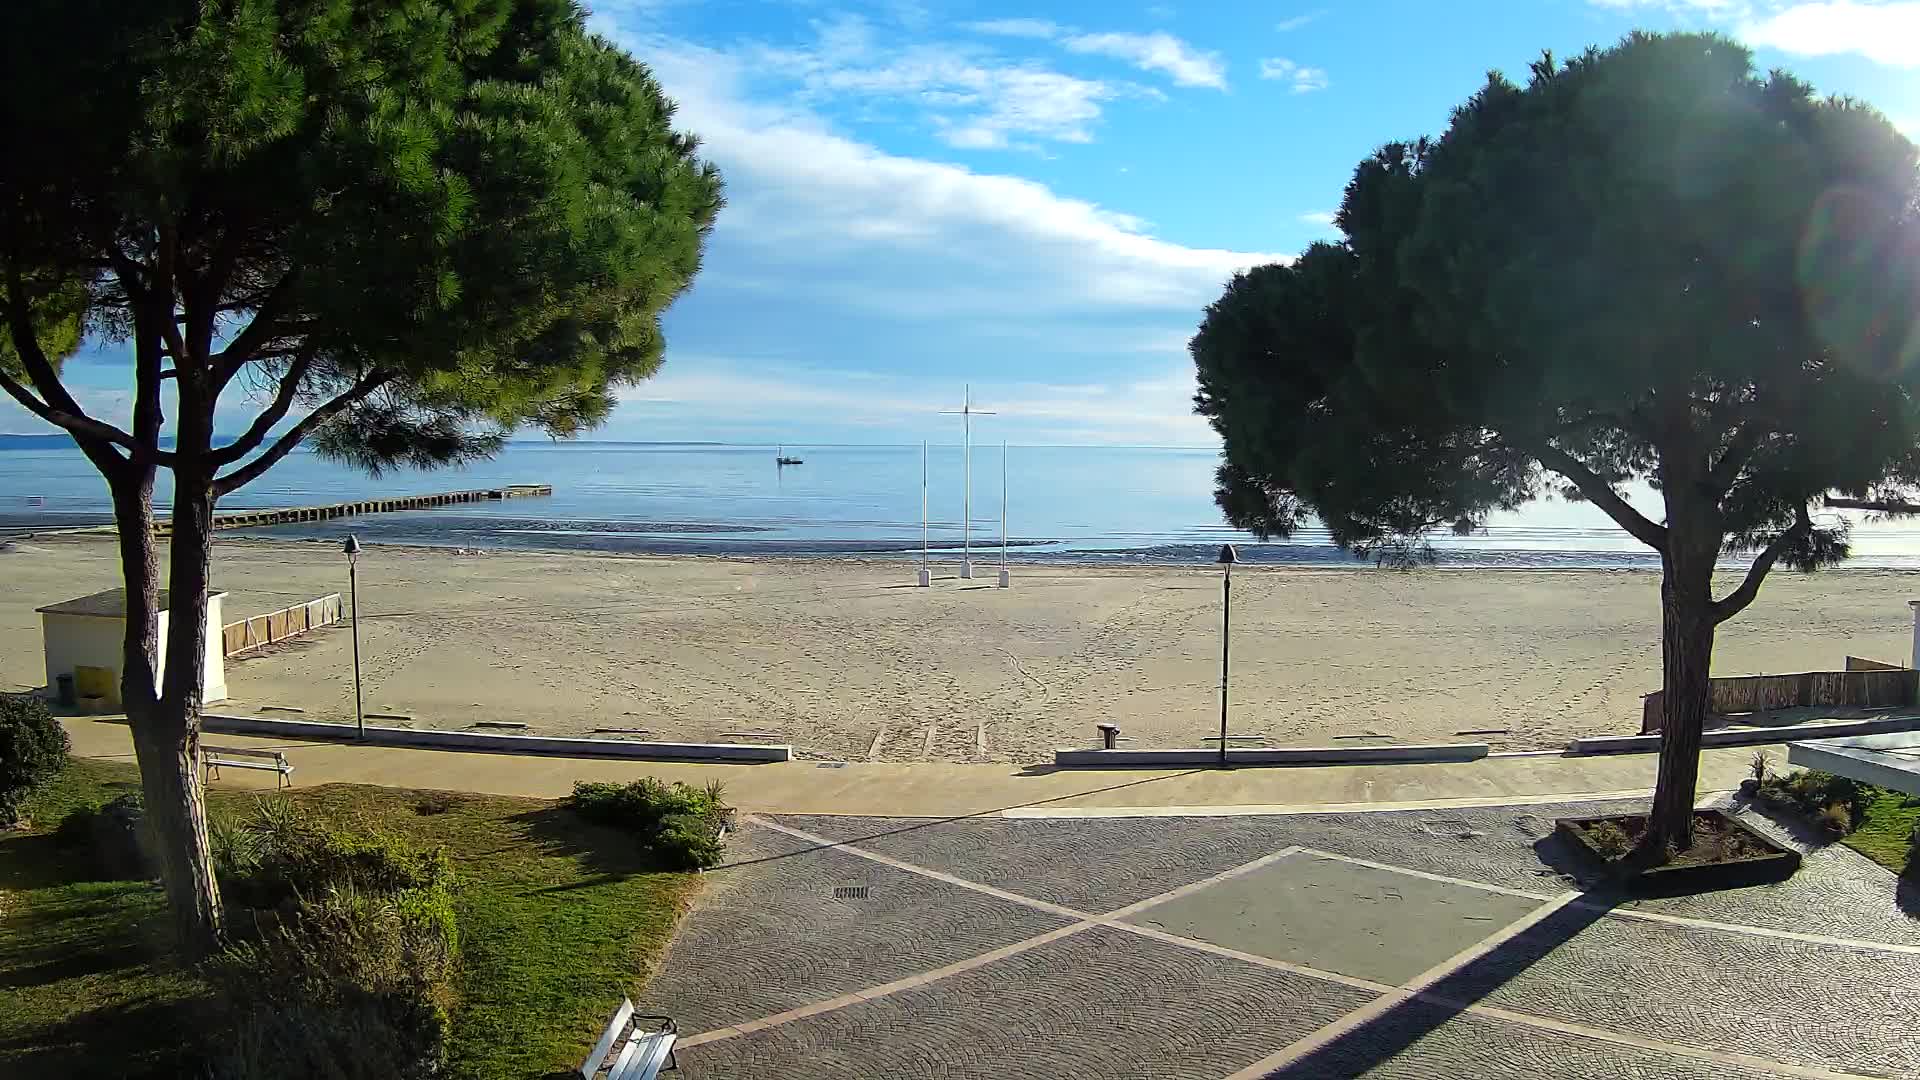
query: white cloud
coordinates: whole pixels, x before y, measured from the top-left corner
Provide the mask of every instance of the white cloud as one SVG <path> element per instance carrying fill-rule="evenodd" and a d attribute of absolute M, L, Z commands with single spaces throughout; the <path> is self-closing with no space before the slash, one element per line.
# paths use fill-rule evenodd
<path fill-rule="evenodd" d="M 813 24 L 817 39 L 807 47 L 747 46 L 738 51 L 749 59 L 752 74 L 791 80 L 799 85 L 803 100 L 851 99 L 870 109 L 893 105 L 918 112 L 939 138 L 953 146 L 968 149 L 996 149 L 1028 145 L 1017 140 L 1032 139 L 1088 143 L 1106 100 L 1137 92 L 1133 88 L 1067 75 L 1032 62 L 1009 63 L 964 47 L 948 44 L 918 44 L 895 48 L 879 44 L 869 23 L 855 15 Z"/>
<path fill-rule="evenodd" d="M 1857 54 L 1882 65 L 1906 68 L 1920 66 L 1920 2 L 1861 3 L 1856 0 L 1835 0 L 1797 4 L 1742 23 L 1738 36 L 1746 42 L 1804 56 Z"/>
<path fill-rule="evenodd" d="M 965 24 L 965 28 L 981 34 L 1038 39 L 1050 39 L 1061 33 L 1061 26 L 1048 20 L 1033 18 L 1006 18 Z"/>
<path fill-rule="evenodd" d="M 1292 91 L 1297 94 L 1313 92 L 1324 89 L 1330 84 L 1327 74 L 1323 68 L 1304 66 L 1290 59 L 1274 57 L 1261 59 L 1260 64 L 1260 77 L 1265 80 L 1283 81 L 1289 83 Z"/>
<path fill-rule="evenodd" d="M 1275 24 L 1275 30 L 1284 33 L 1299 29 L 1317 20 L 1326 14 L 1324 8 L 1284 19 Z"/>
<path fill-rule="evenodd" d="M 759 252 L 752 271 L 784 289 L 821 292 L 851 303 L 890 309 L 988 314 L 1115 307 L 1198 311 L 1234 271 L 1282 256 L 1187 246 L 1155 237 L 1146 221 L 1086 201 L 1062 196 L 1037 181 L 888 153 L 835 132 L 810 113 L 746 100 L 741 92 L 747 61 L 712 49 L 657 39 L 631 42 L 680 104 L 679 121 L 699 135 L 728 180 L 729 208 L 721 215 L 717 237 Z M 701 281 L 734 272 L 726 264 L 712 260 Z M 791 273 L 792 266 L 832 267 L 817 273 Z"/>
<path fill-rule="evenodd" d="M 989 35 L 1055 40 L 1071 52 L 1118 59 L 1142 70 L 1160 72 L 1170 76 L 1176 85 L 1227 89 L 1225 64 L 1217 53 L 1201 50 L 1163 30 L 1146 33 L 1084 32 L 1043 19 L 1011 18 L 965 24 L 967 29 Z"/>
<path fill-rule="evenodd" d="M 1335 213 L 1331 211 L 1317 211 L 1300 214 L 1297 219 L 1304 224 L 1325 228 L 1331 228 L 1335 223 Z"/>
<path fill-rule="evenodd" d="M 1217 53 L 1198 50 L 1180 39 L 1164 32 L 1156 31 L 1144 34 L 1114 32 L 1075 34 L 1062 38 L 1062 44 L 1071 51 L 1119 59 L 1143 70 L 1160 71 L 1170 76 L 1177 85 L 1226 89 L 1225 65 Z"/>

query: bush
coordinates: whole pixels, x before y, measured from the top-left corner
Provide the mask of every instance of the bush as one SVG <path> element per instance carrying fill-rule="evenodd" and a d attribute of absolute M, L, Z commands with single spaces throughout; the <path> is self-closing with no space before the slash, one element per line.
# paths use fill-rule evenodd
<path fill-rule="evenodd" d="M 1845 836 L 1852 832 L 1854 827 L 1854 819 L 1852 813 L 1846 804 L 1836 802 L 1824 808 L 1815 818 L 1815 824 L 1829 835 L 1836 838 Z"/>
<path fill-rule="evenodd" d="M 639 838 L 642 849 L 664 870 L 704 869 L 718 864 L 724 856 L 723 829 L 731 812 L 724 802 L 724 787 L 717 780 L 703 789 L 678 782 L 668 785 L 649 776 L 624 785 L 577 781 L 567 805 L 587 820 L 631 832 Z"/>
<path fill-rule="evenodd" d="M 253 938 L 229 947 L 213 967 L 236 1018 L 234 1033 L 209 1065 L 213 1077 L 351 1080 L 435 1075 L 444 1063 L 458 946 L 450 863 L 443 849 L 419 850 L 395 838 L 343 829 L 306 817 L 285 799 L 258 799 L 249 820 L 214 830 L 215 859 L 229 901 L 254 910 L 230 921 Z"/>
<path fill-rule="evenodd" d="M 34 697 L 0 696 L 0 829 L 20 824 L 22 806 L 29 795 L 59 773 L 65 762 L 69 748 L 68 735 L 43 703 Z"/>
<path fill-rule="evenodd" d="M 428 1077 L 438 1074 L 445 1063 L 456 955 L 452 943 L 452 913 L 445 892 L 406 891 L 397 896 L 378 896 L 342 886 L 319 898 L 301 899 L 263 918 L 258 939 L 230 946 L 212 965 L 238 1021 L 209 1066 L 213 1077 L 252 1080 L 261 1077 L 340 1080 Z"/>
<path fill-rule="evenodd" d="M 1601 821 L 1587 827 L 1586 834 L 1589 843 L 1600 855 L 1609 860 L 1621 858 L 1630 852 L 1633 846 L 1630 836 L 1616 824 L 1610 821 Z"/>
<path fill-rule="evenodd" d="M 218 827 L 212 835 L 216 868 L 237 902 L 253 908 L 274 908 L 291 899 L 321 897 L 334 890 L 348 889 L 383 897 L 399 897 L 410 892 L 445 892 L 452 886 L 452 864 L 443 848 L 422 850 L 394 837 L 337 828 L 304 816 L 284 797 L 256 799 L 251 817 L 239 825 Z"/>
<path fill-rule="evenodd" d="M 1874 786 L 1834 774 L 1816 770 L 1807 770 L 1787 776 L 1769 775 L 1757 791 L 1761 799 L 1775 806 L 1797 811 L 1823 830 L 1838 836 L 1845 836 L 1865 821 L 1868 809 L 1880 792 Z"/>

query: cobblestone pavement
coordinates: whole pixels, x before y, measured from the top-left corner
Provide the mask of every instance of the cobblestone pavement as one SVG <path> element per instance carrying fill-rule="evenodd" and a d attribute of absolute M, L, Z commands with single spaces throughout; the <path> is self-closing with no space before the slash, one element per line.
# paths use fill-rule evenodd
<path fill-rule="evenodd" d="M 1920 921 L 1898 910 L 1895 877 L 1840 846 L 1811 851 L 1802 872 L 1785 884 L 1653 901 L 1631 901 L 1584 889 L 1583 868 L 1549 838 L 1553 818 L 1609 809 L 1594 804 L 1270 817 L 944 820 L 785 816 L 746 821 L 649 988 L 644 1010 L 675 1015 L 685 1035 L 678 1062 L 692 1078 L 1020 1077 L 1377 1078 L 1815 1078 L 1920 1077 Z"/>

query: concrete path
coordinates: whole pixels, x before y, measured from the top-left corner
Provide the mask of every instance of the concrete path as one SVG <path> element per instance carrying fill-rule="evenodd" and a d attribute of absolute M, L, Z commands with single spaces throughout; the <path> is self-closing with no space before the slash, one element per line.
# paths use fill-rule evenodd
<path fill-rule="evenodd" d="M 1648 793 L 1653 785 L 1657 764 L 1653 755 L 1497 757 L 1466 763 L 1279 768 L 1090 771 L 988 764 L 902 764 L 801 761 L 758 765 L 711 765 L 485 754 L 211 735 L 210 744 L 286 749 L 299 787 L 338 782 L 546 797 L 564 796 L 576 779 L 619 780 L 647 775 L 699 784 L 717 778 L 726 783 L 730 802 L 746 810 L 773 813 L 897 816 L 953 816 L 987 814 L 1039 817 L 1277 813 L 1435 805 L 1477 805 Z M 79 717 L 64 721 L 80 757 L 130 757 L 132 749 L 125 722 Z M 1751 750 L 1723 750 L 1703 754 L 1701 790 L 1732 790 L 1746 774 Z M 272 788 L 270 773 L 226 770 L 217 787 Z"/>
<path fill-rule="evenodd" d="M 1839 1080 L 1920 1075 L 1920 1000 L 1908 991 L 1920 975 L 1920 922 L 1903 913 L 1895 877 L 1839 845 L 1809 853 L 1802 873 L 1779 885 L 1639 903 L 1592 891 L 1551 835 L 1553 817 L 1627 806 L 1585 803 L 1471 809 L 1216 818 L 943 820 L 759 814 L 745 823 L 647 989 L 643 1010 L 674 1014 L 685 1034 L 677 1058 L 687 1078 L 838 1080 L 843 1077 L 1199 1078 L 1612 1080 L 1623 1077 Z"/>

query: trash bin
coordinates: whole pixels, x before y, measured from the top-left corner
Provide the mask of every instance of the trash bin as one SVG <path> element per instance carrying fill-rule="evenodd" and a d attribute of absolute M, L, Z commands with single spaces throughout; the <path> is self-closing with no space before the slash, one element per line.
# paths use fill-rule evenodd
<path fill-rule="evenodd" d="M 66 708 L 71 708 L 75 706 L 76 700 L 75 680 L 73 675 L 63 673 L 56 676 L 56 699 L 59 705 Z"/>

